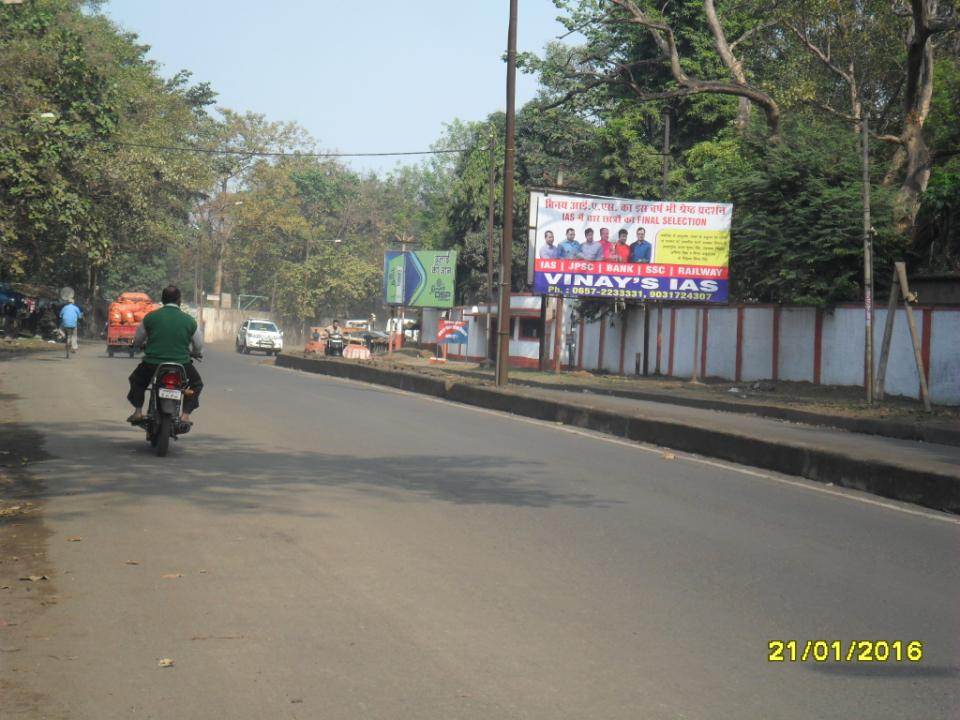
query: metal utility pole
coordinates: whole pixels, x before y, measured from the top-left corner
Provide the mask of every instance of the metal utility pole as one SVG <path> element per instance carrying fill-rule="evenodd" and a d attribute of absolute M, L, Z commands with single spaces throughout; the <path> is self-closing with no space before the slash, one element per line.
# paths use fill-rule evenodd
<path fill-rule="evenodd" d="M 517 10 L 518 0 L 510 0 L 510 11 L 508 32 L 507 79 L 504 185 L 503 200 L 503 230 L 502 234 L 499 311 L 498 321 L 499 329 L 496 380 L 497 386 L 505 386 L 509 380 L 509 343 L 511 296 L 511 275 L 512 257 L 515 143 L 515 107 L 517 24 Z"/>
<path fill-rule="evenodd" d="M 492 353 L 494 358 L 490 358 L 492 345 L 490 341 L 492 334 L 492 311 L 496 298 L 493 282 L 494 272 L 494 223 L 495 181 L 495 138 L 492 132 L 489 141 L 488 215 L 487 222 L 487 294 L 486 341 L 485 355 L 490 359 L 495 359 L 497 353 Z"/>
<path fill-rule="evenodd" d="M 863 229 L 865 340 L 864 381 L 866 401 L 872 404 L 874 399 L 873 374 L 873 281 L 872 232 L 870 212 L 869 133 L 869 113 L 864 111 L 862 118 L 862 150 L 863 172 Z"/>

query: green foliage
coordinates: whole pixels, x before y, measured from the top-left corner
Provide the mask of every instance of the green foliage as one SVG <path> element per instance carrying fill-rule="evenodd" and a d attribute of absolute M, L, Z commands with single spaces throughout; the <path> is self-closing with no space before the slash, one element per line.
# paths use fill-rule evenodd
<path fill-rule="evenodd" d="M 825 306 L 859 297 L 862 277 L 862 180 L 856 137 L 838 124 L 805 117 L 789 128 L 787 142 L 772 146 L 756 133 L 720 141 L 709 141 L 692 149 L 687 158 L 695 162 L 685 194 L 687 199 L 710 198 L 734 203 L 731 254 L 732 295 L 742 300 L 800 303 Z M 872 184 L 872 220 L 877 232 L 874 238 L 875 268 L 892 267 L 893 260 L 900 258 L 907 243 L 892 231 L 890 189 Z M 878 290 L 887 276 L 878 272 Z"/>
<path fill-rule="evenodd" d="M 487 236 L 493 230 L 496 267 L 502 230 L 504 113 L 494 112 L 481 122 L 451 121 L 434 148 L 454 151 L 378 176 L 357 174 L 337 162 L 301 157 L 264 158 L 262 151 L 311 151 L 314 143 L 298 125 L 225 109 L 209 114 L 216 93 L 184 70 L 164 80 L 135 35 L 121 32 L 98 12 L 98 0 L 30 0 L 0 9 L 0 280 L 37 280 L 48 284 L 97 285 L 107 297 L 125 289 L 154 291 L 167 280 L 190 281 L 198 265 L 205 289 L 222 281 L 222 291 L 266 295 L 285 316 L 301 320 L 374 309 L 379 303 L 383 251 L 402 237 L 415 239 L 422 248 L 458 248 L 458 301 L 474 303 L 488 298 Z M 541 57 L 523 53 L 520 67 L 541 77 L 540 96 L 517 113 L 512 287 L 525 288 L 529 189 L 560 186 L 570 191 L 654 199 L 662 197 L 663 114 L 671 116 L 669 197 L 730 202 L 735 204 L 731 269 L 733 299 L 830 304 L 859 297 L 862 258 L 860 160 L 854 128 L 835 114 L 852 114 L 857 94 L 872 114 L 877 133 L 896 134 L 903 122 L 902 96 L 908 19 L 893 3 L 810 0 L 764 3 L 753 0 L 715 0 L 719 16 L 750 83 L 773 96 L 783 109 L 782 143 L 771 145 L 761 116 L 738 124 L 738 99 L 723 94 L 682 95 L 648 29 L 622 19 L 608 0 L 554 0 L 566 25 L 585 39 L 579 48 L 551 42 Z M 874 141 L 873 221 L 878 270 L 906 253 L 912 268 L 960 268 L 960 69 L 955 32 L 937 35 L 932 107 L 923 131 L 934 165 L 911 245 L 894 234 L 890 195 L 898 180 L 883 184 L 897 146 Z M 674 28 L 683 71 L 702 80 L 731 80 L 704 17 L 703 0 L 637 1 L 645 11 Z M 222 154 L 177 152 L 149 146 L 197 145 Z M 491 162 L 495 179 L 492 229 L 487 218 Z M 802 39 L 830 51 L 831 69 Z M 838 70 L 852 69 L 859 86 L 856 95 Z M 618 82 L 591 82 L 619 66 Z"/>
<path fill-rule="evenodd" d="M 89 292 L 88 282 L 129 253 L 178 245 L 187 234 L 187 220 L 193 201 L 209 181 L 206 160 L 193 154 L 166 153 L 135 145 L 180 144 L 193 140 L 204 105 L 212 100 L 208 86 L 187 87 L 188 74 L 182 73 L 169 81 L 161 80 L 134 36 L 121 33 L 102 16 L 81 12 L 80 4 L 66 0 L 36 0 L 24 4 L 0 6 L 0 254 L 0 279 L 37 279 L 50 284 L 69 283 Z"/>
<path fill-rule="evenodd" d="M 168 256 L 153 252 L 144 253 L 131 253 L 118 256 L 104 269 L 101 279 L 102 297 L 108 300 L 114 299 L 121 293 L 126 291 L 146 293 L 154 298 L 158 298 L 162 288 L 169 284 L 171 276 Z"/>
<path fill-rule="evenodd" d="M 911 267 L 923 268 L 931 272 L 949 272 L 960 273 L 960 158 L 955 158 L 951 163 L 934 169 L 918 217 L 917 239 L 911 253 Z"/>

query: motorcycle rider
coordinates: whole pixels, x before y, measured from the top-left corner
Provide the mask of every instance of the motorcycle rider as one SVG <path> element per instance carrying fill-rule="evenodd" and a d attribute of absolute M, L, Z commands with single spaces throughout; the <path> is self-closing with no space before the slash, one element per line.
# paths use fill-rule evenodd
<path fill-rule="evenodd" d="M 181 291 L 171 284 L 162 291 L 162 307 L 147 314 L 136 330 L 133 346 L 145 348 L 143 360 L 129 377 L 130 390 L 127 397 L 135 411 L 126 421 L 133 423 L 143 419 L 142 409 L 146 390 L 160 363 L 177 363 L 183 365 L 192 394 L 184 398 L 181 423 L 192 424 L 190 416 L 198 407 L 200 393 L 203 387 L 202 378 L 191 360 L 191 349 L 196 356 L 202 356 L 203 340 L 196 320 L 180 309 Z"/>
<path fill-rule="evenodd" d="M 326 338 L 329 338 L 333 335 L 337 335 L 341 334 L 341 328 L 338 320 L 334 319 L 331 325 L 324 328 Z"/>

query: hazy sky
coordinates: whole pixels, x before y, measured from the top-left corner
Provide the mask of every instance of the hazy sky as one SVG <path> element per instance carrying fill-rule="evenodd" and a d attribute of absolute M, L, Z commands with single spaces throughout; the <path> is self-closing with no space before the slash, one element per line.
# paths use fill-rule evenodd
<path fill-rule="evenodd" d="M 110 0 L 103 10 L 123 28 L 136 33 L 151 47 L 150 57 L 161 63 L 166 77 L 183 68 L 194 72 L 194 81 L 209 81 L 219 94 L 218 104 L 237 110 L 262 112 L 271 120 L 293 120 L 305 127 L 324 149 L 352 152 L 424 150 L 441 135 L 443 123 L 454 119 L 477 120 L 505 106 L 505 53 L 509 3 L 505 0 L 418 0 L 316 1 L 273 0 Z M 551 0 L 519 0 L 518 50 L 540 52 L 546 42 L 565 32 L 556 19 L 558 12 Z M 536 78 L 518 75 L 518 105 L 536 94 Z M 398 161 L 394 158 L 348 161 L 355 169 L 388 169 Z"/>

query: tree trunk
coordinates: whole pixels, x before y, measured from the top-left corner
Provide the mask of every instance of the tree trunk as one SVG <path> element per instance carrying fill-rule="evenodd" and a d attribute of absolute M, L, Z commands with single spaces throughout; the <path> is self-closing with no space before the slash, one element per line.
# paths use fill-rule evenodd
<path fill-rule="evenodd" d="M 902 145 L 893 158 L 886 179 L 892 180 L 905 165 L 903 178 L 895 200 L 895 225 L 899 232 L 911 233 L 920 207 L 922 193 L 926 190 L 931 172 L 931 161 L 930 152 L 923 135 L 923 127 L 929 113 L 933 96 L 934 60 L 933 36 L 938 30 L 934 25 L 938 7 L 938 0 L 911 0 L 913 23 L 907 38 L 908 50 L 906 68 L 905 112 L 903 128 L 900 137 Z"/>
<path fill-rule="evenodd" d="M 221 238 L 217 245 L 216 266 L 215 276 L 213 286 L 213 294 L 218 297 L 218 307 L 222 307 L 222 297 L 221 297 L 223 281 L 223 272 L 225 249 L 225 244 Z"/>
<path fill-rule="evenodd" d="M 911 232 L 921 205 L 921 196 L 927 187 L 931 173 L 931 163 L 930 152 L 923 136 L 922 121 L 918 118 L 908 118 L 905 123 L 903 153 L 906 166 L 904 177 L 895 199 L 895 222 L 897 230 L 904 233 Z"/>

